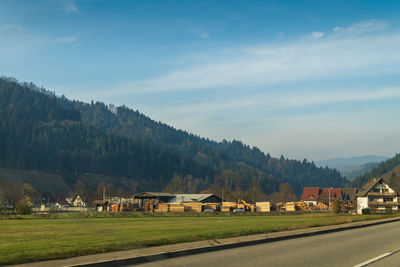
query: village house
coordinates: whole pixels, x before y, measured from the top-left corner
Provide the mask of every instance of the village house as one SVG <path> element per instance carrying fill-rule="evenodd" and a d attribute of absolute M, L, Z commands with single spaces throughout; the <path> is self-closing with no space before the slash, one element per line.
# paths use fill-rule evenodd
<path fill-rule="evenodd" d="M 78 207 L 86 207 L 87 205 L 81 198 L 78 194 L 75 198 L 66 198 L 66 200 L 71 206 Z"/>
<path fill-rule="evenodd" d="M 343 201 L 342 193 L 342 189 L 340 188 L 330 188 L 310 187 L 304 187 L 301 199 L 303 201 L 309 206 L 316 206 L 318 203 L 322 203 L 327 204 L 336 200 Z"/>
<path fill-rule="evenodd" d="M 398 199 L 399 192 L 391 187 L 389 182 L 382 178 L 376 178 L 371 180 L 366 184 L 363 187 L 357 194 L 357 213 L 362 214 L 364 210 L 368 210 L 373 213 L 389 212 L 398 211 L 399 204 Z"/>
<path fill-rule="evenodd" d="M 303 201 L 309 206 L 316 206 L 317 204 L 320 188 L 318 187 L 304 187 L 303 190 L 301 198 L 302 202 Z"/>
<path fill-rule="evenodd" d="M 56 208 L 59 209 L 64 209 L 69 207 L 72 205 L 65 199 L 60 199 L 56 201 Z"/>

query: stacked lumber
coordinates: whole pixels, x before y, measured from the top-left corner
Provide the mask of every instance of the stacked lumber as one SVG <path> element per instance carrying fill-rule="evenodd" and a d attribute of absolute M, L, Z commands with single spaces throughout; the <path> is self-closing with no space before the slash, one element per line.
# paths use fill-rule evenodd
<path fill-rule="evenodd" d="M 210 209 L 217 210 L 217 208 L 219 205 L 219 203 L 204 203 L 203 205 L 204 209 Z"/>
<path fill-rule="evenodd" d="M 237 208 L 240 208 L 245 209 L 245 204 L 243 203 L 238 203 L 237 206 Z"/>
<path fill-rule="evenodd" d="M 154 206 L 153 201 L 148 201 L 150 202 L 145 202 L 145 212 L 153 212 L 154 210 Z"/>
<path fill-rule="evenodd" d="M 297 206 L 299 210 L 306 211 L 310 211 L 311 209 L 305 202 L 301 200 L 301 201 L 296 202 L 296 206 Z"/>
<path fill-rule="evenodd" d="M 289 212 L 287 211 L 291 212 L 296 210 L 295 207 L 295 202 L 286 202 L 284 205 L 285 212 L 286 211 Z"/>
<path fill-rule="evenodd" d="M 222 202 L 222 206 L 225 207 L 229 207 L 236 208 L 237 203 L 235 202 Z"/>
<path fill-rule="evenodd" d="M 231 207 L 226 206 L 222 206 L 221 208 L 221 212 L 231 212 Z"/>
<path fill-rule="evenodd" d="M 181 204 L 170 204 L 170 212 L 184 212 L 185 210 L 185 205 Z"/>
<path fill-rule="evenodd" d="M 186 203 L 185 206 L 186 211 L 193 212 L 201 212 L 202 210 L 202 203 Z"/>
<path fill-rule="evenodd" d="M 161 202 L 155 210 L 154 208 L 154 212 L 169 212 L 169 204 L 162 203 Z"/>
<path fill-rule="evenodd" d="M 119 204 L 114 204 L 111 206 L 112 210 L 111 208 L 112 212 L 118 212 L 119 210 Z"/>
<path fill-rule="evenodd" d="M 256 202 L 256 211 L 259 212 L 270 212 L 270 202 Z"/>
<path fill-rule="evenodd" d="M 235 202 L 222 202 L 221 212 L 230 212 L 237 207 L 237 203 Z"/>
<path fill-rule="evenodd" d="M 321 202 L 319 203 L 315 206 L 315 209 L 320 210 L 327 210 L 328 208 L 328 206 Z"/>

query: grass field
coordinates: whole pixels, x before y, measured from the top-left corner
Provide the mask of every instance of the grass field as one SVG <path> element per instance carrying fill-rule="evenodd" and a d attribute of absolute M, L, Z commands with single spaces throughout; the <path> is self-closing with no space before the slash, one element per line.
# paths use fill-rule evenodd
<path fill-rule="evenodd" d="M 244 235 L 318 226 L 380 218 L 384 215 L 337 215 L 326 213 L 308 213 L 310 214 L 292 215 L 242 216 L 217 216 L 213 215 L 205 216 L 184 216 L 113 218 L 57 218 L 36 218 L 29 216 L 18 219 L 0 219 L 0 265 L 75 256 L 110 251 L 182 242 Z"/>

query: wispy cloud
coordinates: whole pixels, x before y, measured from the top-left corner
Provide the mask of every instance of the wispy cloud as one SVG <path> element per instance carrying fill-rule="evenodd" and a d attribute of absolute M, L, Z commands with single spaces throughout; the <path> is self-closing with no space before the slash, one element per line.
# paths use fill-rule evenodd
<path fill-rule="evenodd" d="M 312 37 L 316 39 L 318 39 L 324 36 L 324 33 L 322 32 L 318 32 L 316 31 L 312 33 Z"/>
<path fill-rule="evenodd" d="M 218 53 L 212 52 L 208 53 L 206 57 L 214 59 L 207 63 L 193 64 L 187 67 L 171 71 L 165 75 L 146 80 L 139 80 L 131 81 L 121 85 L 113 94 L 123 94 L 146 93 L 160 91 L 189 90 L 196 90 L 208 88 L 232 87 L 236 88 L 240 87 L 247 88 L 257 86 L 267 86 L 296 81 L 304 81 L 316 79 L 344 78 L 354 75 L 377 75 L 387 72 L 387 67 L 397 65 L 400 59 L 400 52 L 398 48 L 400 43 L 400 33 L 380 33 L 354 36 L 350 34 L 325 34 L 321 32 L 314 32 L 311 39 L 307 38 L 280 45 L 269 45 L 254 47 L 244 47 L 236 50 L 224 57 L 219 58 Z M 349 31 L 365 32 L 374 29 L 383 29 L 384 22 L 372 21 L 368 23 L 361 23 L 348 27 Z M 399 68 L 391 68 L 393 72 L 399 73 Z M 215 53 L 215 57 L 209 56 Z"/>
<path fill-rule="evenodd" d="M 75 0 L 64 0 L 63 10 L 64 8 L 65 12 L 70 13 L 78 13 L 79 10 L 74 1 Z"/>
<path fill-rule="evenodd" d="M 368 32 L 379 31 L 387 28 L 389 24 L 383 21 L 378 21 L 375 19 L 370 19 L 372 20 L 364 21 L 345 27 L 335 27 L 332 31 L 339 33 L 364 33 Z"/>
<path fill-rule="evenodd" d="M 214 101 L 206 101 L 195 104 L 171 106 L 164 109 L 164 112 L 168 112 L 172 115 L 189 116 L 192 114 L 204 113 L 211 114 L 225 110 L 236 110 L 261 107 L 265 110 L 275 112 L 290 109 L 295 109 L 309 106 L 324 105 L 333 105 L 352 102 L 357 103 L 370 101 L 400 98 L 400 87 L 393 87 L 382 89 L 354 89 L 348 88 L 335 92 L 328 91 L 322 92 L 315 91 L 306 93 L 300 90 L 296 92 L 278 92 L 274 94 L 259 94 L 230 99 L 225 98 L 222 100 L 218 99 Z"/>
<path fill-rule="evenodd" d="M 76 37 L 74 36 L 68 36 L 70 37 L 65 37 L 57 39 L 56 41 L 60 43 L 74 43 L 76 41 Z"/>

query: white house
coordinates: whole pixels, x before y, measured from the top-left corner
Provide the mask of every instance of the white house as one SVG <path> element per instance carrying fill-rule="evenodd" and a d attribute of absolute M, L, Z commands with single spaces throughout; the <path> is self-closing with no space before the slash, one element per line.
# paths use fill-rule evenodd
<path fill-rule="evenodd" d="M 369 181 L 357 194 L 357 213 L 362 215 L 362 210 L 368 208 L 372 213 L 391 212 L 399 210 L 399 206 L 398 197 L 399 195 L 397 191 L 391 187 L 387 181 L 382 178 L 376 178 Z"/>

